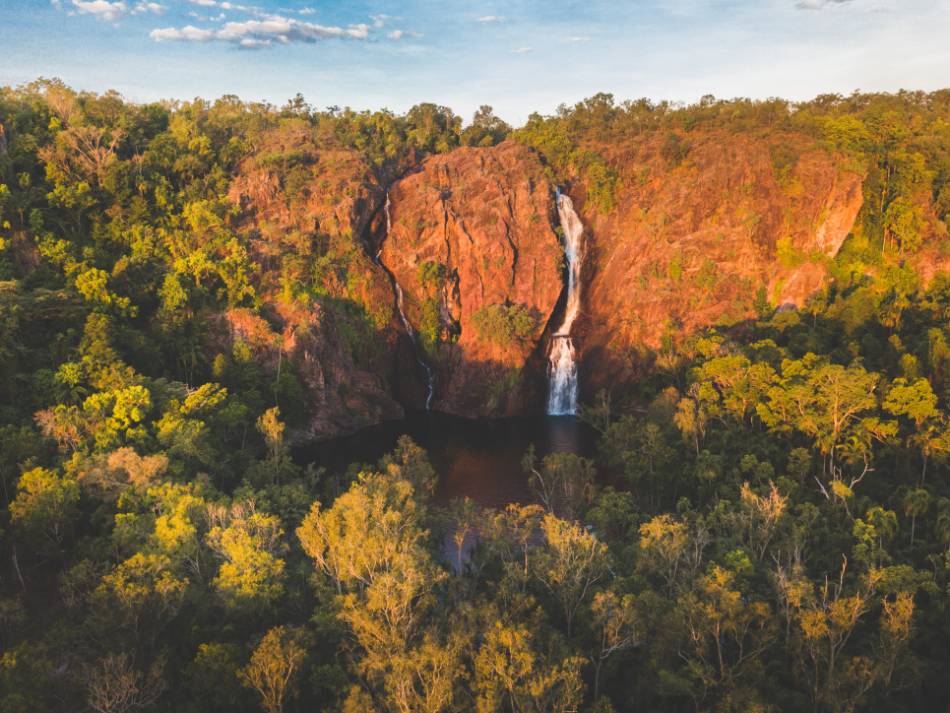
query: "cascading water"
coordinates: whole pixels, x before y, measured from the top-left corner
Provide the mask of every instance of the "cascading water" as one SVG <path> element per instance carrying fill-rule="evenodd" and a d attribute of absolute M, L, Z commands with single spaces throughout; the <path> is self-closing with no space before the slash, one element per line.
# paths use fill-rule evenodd
<path fill-rule="evenodd" d="M 558 190 L 556 195 L 557 207 L 563 236 L 568 275 L 567 302 L 564 317 L 560 326 L 553 335 L 549 356 L 549 392 L 547 413 L 554 416 L 573 415 L 577 413 L 578 370 L 575 351 L 571 336 L 571 330 L 580 310 L 581 290 L 580 276 L 583 258 L 583 226 L 573 207 L 572 200 Z"/>
<path fill-rule="evenodd" d="M 404 295 L 401 287 L 392 272 L 381 261 L 381 249 L 375 255 L 374 260 L 388 275 L 392 284 L 396 297 L 397 312 L 412 343 L 417 362 L 425 372 L 427 383 L 427 395 L 425 405 L 426 411 L 430 410 L 434 395 L 434 372 L 427 362 L 421 357 L 421 348 L 418 342 L 417 334 L 409 321 L 404 308 Z M 386 237 L 388 238 L 391 230 L 390 199 L 387 191 L 384 211 L 386 222 Z"/>

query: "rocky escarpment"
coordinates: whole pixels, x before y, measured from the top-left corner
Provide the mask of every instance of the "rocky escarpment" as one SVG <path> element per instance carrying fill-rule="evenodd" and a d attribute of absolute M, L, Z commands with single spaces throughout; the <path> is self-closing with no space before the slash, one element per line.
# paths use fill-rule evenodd
<path fill-rule="evenodd" d="M 724 131 L 691 134 L 688 140 L 655 135 L 597 149 L 619 176 L 610 210 L 595 205 L 588 193 L 591 187 L 581 180 L 571 187 L 591 239 L 581 340 L 586 393 L 631 378 L 646 365 L 637 355 L 660 347 L 666 337 L 674 338 L 711 325 L 733 322 L 754 316 L 756 304 L 798 305 L 827 282 L 826 260 L 836 254 L 853 227 L 862 204 L 862 176 L 841 158 L 819 147 L 809 137 L 777 133 L 766 136 L 747 136 Z"/>
<path fill-rule="evenodd" d="M 554 193 L 538 158 L 525 148 L 509 141 L 493 148 L 465 149 L 427 159 L 417 172 L 396 183 L 390 191 L 389 228 L 381 217 L 375 230 L 381 245 L 380 258 L 404 292 L 404 309 L 436 378 L 432 409 L 470 416 L 515 414 L 541 408 L 544 392 L 543 356 L 538 348 L 563 288 L 562 271 L 563 251 L 553 224 Z M 408 363 L 399 372 L 414 368 Z"/>
<path fill-rule="evenodd" d="M 315 147 L 308 131 L 290 125 L 265 136 L 232 183 L 230 198 L 241 209 L 237 225 L 261 266 L 256 286 L 264 304 L 257 312 L 230 310 L 223 321 L 229 337 L 249 344 L 271 372 L 290 362 L 306 393 L 309 435 L 329 436 L 402 415 L 402 407 L 421 408 L 426 402 L 426 375 L 418 359 L 432 369 L 434 387 L 433 410 L 468 416 L 516 415 L 544 410 L 550 328 L 563 309 L 564 260 L 551 182 L 541 156 L 511 141 L 489 148 L 465 148 L 428 158 L 386 190 L 355 152 Z M 853 230 L 862 207 L 862 173 L 846 160 L 804 135 L 787 132 L 740 134 L 724 131 L 697 131 L 672 139 L 662 131 L 580 148 L 598 154 L 617 177 L 608 201 L 583 172 L 566 187 L 586 228 L 582 309 L 573 331 L 581 362 L 582 397 L 589 398 L 600 387 L 628 384 L 648 370 L 663 345 L 709 326 L 740 323 L 765 307 L 799 306 L 830 280 L 827 265 Z M 399 286 L 408 330 L 397 310 Z"/>
<path fill-rule="evenodd" d="M 359 427 L 402 416 L 403 410 L 394 397 L 397 375 L 393 373 L 397 333 L 392 311 L 392 293 L 385 272 L 366 255 L 361 239 L 371 218 L 381 207 L 385 193 L 367 165 L 355 152 L 318 147 L 308 126 L 291 122 L 261 137 L 255 153 L 243 163 L 230 188 L 229 198 L 240 210 L 238 225 L 260 267 L 256 288 L 264 304 L 259 314 L 235 308 L 223 315 L 229 337 L 250 345 L 258 361 L 275 375 L 284 362 L 299 377 L 307 406 L 305 436 L 322 437 L 353 431 Z"/>

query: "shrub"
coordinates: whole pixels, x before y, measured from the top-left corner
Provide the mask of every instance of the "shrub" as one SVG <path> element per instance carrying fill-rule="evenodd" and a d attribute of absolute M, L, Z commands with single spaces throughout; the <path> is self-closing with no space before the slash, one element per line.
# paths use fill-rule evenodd
<path fill-rule="evenodd" d="M 519 304 L 496 304 L 483 307 L 473 315 L 473 323 L 477 332 L 481 338 L 502 346 L 512 346 L 521 344 L 528 340 L 537 327 L 538 319 L 528 308 Z"/>
<path fill-rule="evenodd" d="M 679 135 L 673 132 L 670 132 L 661 148 L 660 153 L 663 159 L 672 166 L 677 166 L 686 158 L 691 148 L 690 143 Z"/>

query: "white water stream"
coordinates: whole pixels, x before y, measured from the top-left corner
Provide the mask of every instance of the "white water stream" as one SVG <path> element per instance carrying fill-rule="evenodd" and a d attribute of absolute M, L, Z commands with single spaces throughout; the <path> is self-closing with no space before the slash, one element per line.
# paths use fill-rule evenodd
<path fill-rule="evenodd" d="M 557 191 L 557 207 L 563 234 L 564 247 L 568 273 L 567 302 L 564 317 L 560 326 L 553 335 L 549 356 L 549 392 L 547 414 L 556 416 L 577 414 L 578 397 L 578 370 L 575 351 L 571 335 L 571 329 L 580 311 L 581 297 L 581 270 L 583 259 L 583 225 L 573 208 L 571 198 Z"/>
<path fill-rule="evenodd" d="M 425 409 L 430 411 L 434 395 L 434 374 L 433 370 L 423 357 L 421 351 L 416 332 L 409 321 L 404 308 L 404 295 L 401 287 L 392 272 L 381 262 L 381 249 L 375 256 L 376 263 L 386 271 L 390 278 L 396 295 L 396 304 L 397 310 L 406 331 L 411 340 L 417 361 L 426 374 L 427 390 Z M 386 224 L 386 238 L 388 238 L 391 230 L 390 199 L 387 191 L 384 209 Z"/>

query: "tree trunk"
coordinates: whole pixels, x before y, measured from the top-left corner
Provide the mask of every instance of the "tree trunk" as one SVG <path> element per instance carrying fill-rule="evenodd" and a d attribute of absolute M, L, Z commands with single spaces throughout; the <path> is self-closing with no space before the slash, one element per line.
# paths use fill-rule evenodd
<path fill-rule="evenodd" d="M 593 694 L 593 701 L 596 703 L 599 698 L 599 683 L 603 661 L 603 657 L 601 654 L 598 658 L 595 669 L 594 689 Z"/>

